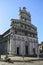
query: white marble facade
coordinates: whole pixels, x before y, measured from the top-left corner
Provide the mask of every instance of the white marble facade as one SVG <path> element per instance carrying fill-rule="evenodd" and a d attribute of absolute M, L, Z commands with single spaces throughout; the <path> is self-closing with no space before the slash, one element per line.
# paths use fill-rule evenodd
<path fill-rule="evenodd" d="M 9 48 L 7 49 L 9 49 L 8 53 L 12 55 L 23 55 L 21 56 L 27 55 L 27 56 L 31 55 L 35 55 L 36 54 L 37 56 L 38 52 L 38 42 L 37 33 L 37 29 L 31 22 L 31 17 L 30 12 L 27 12 L 25 7 L 24 6 L 22 10 L 20 7 L 19 13 L 20 12 L 19 16 L 20 14 L 20 19 L 11 19 L 11 23 L 10 36 L 10 41 Z"/>
<path fill-rule="evenodd" d="M 19 55 L 26 55 L 26 49 L 25 51 L 26 47 L 27 45 L 28 47 L 28 55 L 33 55 L 34 54 L 33 49 L 34 48 L 35 48 L 35 52 L 37 55 L 37 45 L 39 44 L 35 43 L 34 44 L 34 40 L 37 41 L 37 39 L 26 36 L 24 36 L 15 34 L 13 35 L 14 37 L 10 39 L 10 50 L 8 51 L 11 51 L 11 54 L 16 55 L 17 55 L 17 47 L 19 47 Z M 33 42 L 31 41 L 32 39 L 33 41 Z"/>

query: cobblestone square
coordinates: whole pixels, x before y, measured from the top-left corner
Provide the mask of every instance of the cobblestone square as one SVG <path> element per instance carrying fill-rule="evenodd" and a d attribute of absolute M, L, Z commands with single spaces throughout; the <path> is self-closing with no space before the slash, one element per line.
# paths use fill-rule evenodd
<path fill-rule="evenodd" d="M 12 63 L 4 62 L 0 62 L 0 65 L 25 65 L 23 64 L 28 65 L 43 65 L 43 61 L 33 61 L 31 62 L 16 62 Z"/>

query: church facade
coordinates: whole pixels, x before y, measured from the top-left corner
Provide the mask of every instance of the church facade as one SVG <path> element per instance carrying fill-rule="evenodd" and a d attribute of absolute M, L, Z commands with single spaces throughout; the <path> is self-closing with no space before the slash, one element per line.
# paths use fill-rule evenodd
<path fill-rule="evenodd" d="M 4 54 L 15 55 L 28 56 L 33 56 L 38 54 L 38 42 L 37 31 L 37 27 L 32 24 L 31 21 L 31 15 L 29 11 L 28 13 L 26 9 L 24 6 L 22 10 L 20 7 L 19 14 L 20 18 L 18 19 L 11 19 L 11 25 L 9 26 L 11 26 L 9 30 L 8 30 L 4 33 L 1 35 L 0 36 L 0 54 Z"/>

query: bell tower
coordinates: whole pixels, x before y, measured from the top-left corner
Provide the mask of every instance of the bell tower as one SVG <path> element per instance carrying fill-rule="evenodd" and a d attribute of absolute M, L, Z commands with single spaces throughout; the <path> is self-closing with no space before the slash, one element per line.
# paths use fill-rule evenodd
<path fill-rule="evenodd" d="M 19 12 L 20 18 L 21 19 L 24 21 L 28 21 L 30 24 L 31 20 L 31 16 L 30 12 L 28 12 L 26 11 L 26 7 L 23 7 L 23 9 L 20 8 L 19 10 L 20 14 Z"/>

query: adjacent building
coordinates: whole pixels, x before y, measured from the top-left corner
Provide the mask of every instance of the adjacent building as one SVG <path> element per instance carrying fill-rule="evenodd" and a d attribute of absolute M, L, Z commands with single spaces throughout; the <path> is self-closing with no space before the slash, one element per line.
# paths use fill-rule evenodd
<path fill-rule="evenodd" d="M 20 18 L 18 19 L 11 19 L 11 22 L 10 29 L 6 31 L 6 32 L 1 35 L 0 36 L 0 54 L 4 54 L 15 55 L 27 56 L 31 56 L 38 55 L 38 42 L 37 31 L 37 27 L 32 24 L 31 19 L 31 15 L 29 11 L 28 13 L 26 9 L 24 6 L 22 10 L 20 7 L 19 12 L 19 14 Z"/>
<path fill-rule="evenodd" d="M 39 45 L 40 54 L 41 53 L 43 53 L 43 43 L 42 41 Z"/>

